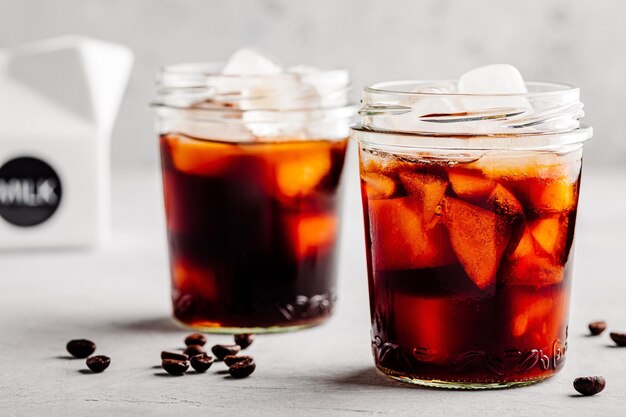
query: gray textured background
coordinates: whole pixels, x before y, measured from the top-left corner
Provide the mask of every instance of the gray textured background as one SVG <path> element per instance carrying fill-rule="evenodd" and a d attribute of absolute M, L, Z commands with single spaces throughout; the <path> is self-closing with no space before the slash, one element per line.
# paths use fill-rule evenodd
<path fill-rule="evenodd" d="M 541 79 L 574 83 L 582 88 L 588 123 L 595 127 L 595 138 L 587 147 L 586 160 L 596 164 L 626 163 L 626 142 L 622 135 L 624 115 L 623 97 L 626 92 L 626 54 L 622 51 L 626 40 L 626 2 L 615 0 L 576 1 L 572 0 L 477 0 L 473 1 L 455 0 L 317 0 L 311 1 L 267 0 L 0 0 L 0 47 L 67 33 L 80 33 L 129 45 L 136 52 L 136 64 L 114 135 L 113 150 L 114 163 L 118 165 L 153 165 L 157 158 L 148 103 L 151 97 L 155 69 L 160 65 L 185 61 L 224 60 L 239 46 L 254 45 L 268 49 L 288 63 L 306 63 L 318 65 L 343 65 L 351 70 L 357 91 L 364 84 L 382 80 L 414 78 L 452 78 L 470 68 L 489 63 L 507 62 L 517 66 L 527 79 Z"/>

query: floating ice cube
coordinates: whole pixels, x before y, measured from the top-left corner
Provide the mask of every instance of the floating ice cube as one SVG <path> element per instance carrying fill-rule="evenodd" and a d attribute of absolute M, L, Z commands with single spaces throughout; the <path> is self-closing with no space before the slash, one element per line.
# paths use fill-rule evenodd
<path fill-rule="evenodd" d="M 459 78 L 458 85 L 458 93 L 463 94 L 522 94 L 528 92 L 521 74 L 516 68 L 508 64 L 494 64 L 473 69 L 465 73 Z"/>
<path fill-rule="evenodd" d="M 444 81 L 439 81 L 435 82 L 429 82 L 421 84 L 416 88 L 411 91 L 415 93 L 436 94 L 451 94 L 455 93 L 457 89 L 455 85 L 452 83 Z"/>
<path fill-rule="evenodd" d="M 347 90 L 349 86 L 349 74 L 347 70 L 341 69 L 322 71 L 314 67 L 302 65 L 297 65 L 287 69 L 288 73 L 298 75 L 302 83 L 312 86 L 315 89 L 320 100 L 320 105 L 324 107 L 333 107 L 344 106 L 348 104 Z"/>
<path fill-rule="evenodd" d="M 284 69 L 274 57 L 256 48 L 244 48 L 235 52 L 222 70 L 222 77 L 218 77 L 214 83 L 218 99 L 233 103 L 240 109 L 244 111 L 241 115 L 245 128 L 255 137 L 303 137 L 310 133 L 311 111 L 320 108 L 342 107 L 348 104 L 347 91 L 349 80 L 348 72 L 344 70 L 323 71 L 313 67 L 300 65 Z M 324 129 L 316 128 L 315 133 L 321 136 L 332 136 L 328 127 Z"/>
<path fill-rule="evenodd" d="M 405 105 L 407 109 L 403 114 L 400 110 L 392 110 L 390 115 L 380 117 L 377 123 L 382 129 L 404 132 L 424 131 L 422 132 L 435 131 L 441 126 L 422 121 L 423 116 L 452 114 L 460 111 L 459 104 L 455 102 L 451 95 L 455 93 L 456 89 L 453 83 L 445 82 L 432 82 L 421 84 L 411 92 L 415 93 L 420 93 L 420 95 L 412 96 L 407 96 L 407 101 Z M 404 142 L 403 138 L 398 138 L 395 142 L 399 145 Z M 449 125 L 444 128 L 449 129 Z"/>
<path fill-rule="evenodd" d="M 513 118 L 529 115 L 532 111 L 532 107 L 527 97 L 515 95 L 527 93 L 526 85 L 520 73 L 515 67 L 505 64 L 499 64 L 476 68 L 462 75 L 456 85 L 446 82 L 422 83 L 411 92 L 419 95 L 407 95 L 406 112 L 394 109 L 390 115 L 379 117 L 376 123 L 382 129 L 404 132 L 420 132 L 456 134 L 511 133 L 511 127 L 505 124 Z M 399 137 L 396 141 L 398 145 L 407 140 Z"/>
<path fill-rule="evenodd" d="M 235 52 L 231 57 L 221 72 L 226 75 L 242 75 L 246 76 L 253 75 L 273 75 L 282 73 L 283 69 L 276 59 L 272 57 L 267 53 L 256 48 L 242 48 Z"/>

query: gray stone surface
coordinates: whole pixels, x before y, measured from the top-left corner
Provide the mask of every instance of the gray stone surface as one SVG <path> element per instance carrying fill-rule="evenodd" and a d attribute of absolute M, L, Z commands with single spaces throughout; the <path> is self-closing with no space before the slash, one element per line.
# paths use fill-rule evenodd
<path fill-rule="evenodd" d="M 375 371 L 369 348 L 368 306 L 360 214 L 356 202 L 346 204 L 341 272 L 340 301 L 335 317 L 325 326 L 292 334 L 261 336 L 249 350 L 257 359 L 258 369 L 250 378 L 235 381 L 216 371 L 225 369 L 216 363 L 207 374 L 165 378 L 158 367 L 160 350 L 178 348 L 186 331 L 175 327 L 168 318 L 170 313 L 167 260 L 157 171 L 117 171 L 114 180 L 114 239 L 100 251 L 3 252 L 0 256 L 0 416 L 151 415 L 201 415 L 316 416 L 320 415 L 523 416 L 624 415 L 626 384 L 626 349 L 613 348 L 607 335 L 594 338 L 586 337 L 586 325 L 589 320 L 606 319 L 613 329 L 626 329 L 625 303 L 624 234 L 626 230 L 626 201 L 622 194 L 626 172 L 586 170 L 577 230 L 577 250 L 568 358 L 564 370 L 552 380 L 526 388 L 485 392 L 466 392 L 417 388 L 392 381 Z M 90 337 L 98 343 L 98 352 L 112 357 L 111 367 L 102 374 L 85 373 L 83 360 L 67 359 L 64 346 L 68 339 Z M 601 374 L 607 378 L 607 389 L 597 397 L 579 398 L 571 386 L 574 376 Z M 230 340 L 229 336 L 210 336 L 209 344 Z"/>

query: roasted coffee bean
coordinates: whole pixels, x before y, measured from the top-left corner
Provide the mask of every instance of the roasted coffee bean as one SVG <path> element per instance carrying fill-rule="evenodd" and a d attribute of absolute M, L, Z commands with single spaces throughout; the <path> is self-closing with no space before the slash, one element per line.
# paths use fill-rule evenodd
<path fill-rule="evenodd" d="M 229 374 L 234 378 L 244 378 L 248 376 L 253 373 L 256 368 L 256 365 L 253 359 L 247 359 L 246 360 L 234 363 L 233 365 L 229 367 Z"/>
<path fill-rule="evenodd" d="M 188 355 L 190 357 L 201 354 L 206 353 L 203 349 L 203 347 L 199 345 L 190 345 L 184 350 L 184 354 Z"/>
<path fill-rule="evenodd" d="M 583 395 L 588 396 L 594 395 L 602 391 L 605 387 L 606 383 L 605 379 L 601 376 L 593 376 L 591 377 L 579 377 L 574 380 L 573 385 L 576 391 Z"/>
<path fill-rule="evenodd" d="M 76 339 L 68 342 L 66 346 L 67 351 L 73 356 L 77 358 L 86 358 L 92 354 L 93 354 L 96 349 L 96 345 L 92 341 L 85 339 Z"/>
<path fill-rule="evenodd" d="M 206 336 L 200 333 L 195 333 L 188 335 L 185 339 L 185 343 L 187 346 L 194 345 L 203 346 L 205 345 L 207 340 Z"/>
<path fill-rule="evenodd" d="M 612 332 L 610 334 L 611 339 L 619 346 L 626 346 L 626 333 L 622 333 Z"/>
<path fill-rule="evenodd" d="M 91 371 L 95 373 L 99 373 L 104 371 L 109 366 L 111 361 L 109 357 L 102 355 L 98 355 L 96 356 L 92 356 L 86 359 L 86 364 Z"/>
<path fill-rule="evenodd" d="M 184 353 L 171 352 L 167 351 L 162 351 L 161 354 L 161 358 L 162 360 L 169 359 L 175 360 L 186 361 L 190 358 L 188 355 Z"/>
<path fill-rule="evenodd" d="M 214 361 L 214 358 L 204 353 L 197 355 L 193 356 L 190 361 L 191 366 L 198 372 L 204 372 L 210 368 Z"/>
<path fill-rule="evenodd" d="M 238 334 L 234 336 L 234 340 L 236 344 L 240 346 L 242 349 L 246 349 L 248 347 L 253 343 L 254 339 L 254 335 L 252 334 Z"/>
<path fill-rule="evenodd" d="M 177 375 L 175 376 L 181 375 L 185 373 L 189 367 L 189 362 L 185 360 L 165 359 L 162 362 L 162 366 L 165 371 L 171 375 Z"/>
<path fill-rule="evenodd" d="M 607 326 L 606 322 L 604 321 L 595 321 L 597 322 L 593 322 L 588 325 L 591 335 L 599 335 L 604 332 Z"/>
<path fill-rule="evenodd" d="M 232 355 L 236 355 L 241 349 L 240 345 L 221 345 L 219 344 L 212 347 L 212 351 L 218 360 L 223 360 L 225 356 Z"/>
<path fill-rule="evenodd" d="M 250 361 L 254 359 L 250 356 L 243 356 L 229 355 L 223 358 L 223 360 L 226 365 L 230 367 L 231 366 L 235 363 L 250 359 Z"/>

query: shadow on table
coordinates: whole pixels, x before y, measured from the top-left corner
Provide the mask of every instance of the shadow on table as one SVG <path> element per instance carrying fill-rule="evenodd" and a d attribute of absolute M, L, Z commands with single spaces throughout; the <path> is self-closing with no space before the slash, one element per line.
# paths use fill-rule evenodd
<path fill-rule="evenodd" d="M 176 332 L 180 333 L 183 329 L 177 325 L 170 317 L 161 317 L 159 318 L 154 318 L 135 320 L 111 322 L 110 327 L 116 330 L 134 332 L 149 332 L 172 333 Z"/>
<path fill-rule="evenodd" d="M 373 367 L 369 367 L 358 370 L 355 370 L 341 374 L 327 375 L 327 382 L 333 383 L 338 385 L 345 386 L 363 387 L 400 389 L 423 390 L 434 390 L 441 391 L 433 388 L 409 384 L 393 380 L 384 375 Z"/>

